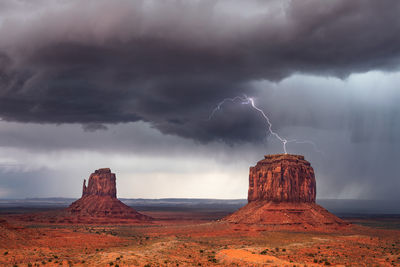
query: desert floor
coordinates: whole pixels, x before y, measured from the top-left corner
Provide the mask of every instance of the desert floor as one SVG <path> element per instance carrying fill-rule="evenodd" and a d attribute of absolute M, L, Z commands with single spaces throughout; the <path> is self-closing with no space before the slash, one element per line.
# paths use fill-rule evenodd
<path fill-rule="evenodd" d="M 346 219 L 354 224 L 348 229 L 326 233 L 266 230 L 260 227 L 230 224 L 217 220 L 225 216 L 224 212 L 206 211 L 141 211 L 157 219 L 154 223 L 143 225 L 71 225 L 38 224 L 17 220 L 13 213 L 2 215 L 10 224 L 17 227 L 2 233 L 0 247 L 0 265 L 5 266 L 170 266 L 317 266 L 324 265 L 347 266 L 400 266 L 400 217 Z"/>

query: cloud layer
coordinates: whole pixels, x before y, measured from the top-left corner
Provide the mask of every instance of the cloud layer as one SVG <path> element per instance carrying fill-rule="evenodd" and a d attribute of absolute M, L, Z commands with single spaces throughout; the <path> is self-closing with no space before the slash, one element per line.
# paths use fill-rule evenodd
<path fill-rule="evenodd" d="M 400 157 L 400 93 L 398 89 L 400 82 L 400 2 L 396 0 L 298 0 L 134 0 L 87 0 L 2 0 L 0 4 L 0 133 L 0 197 L 49 196 L 78 196 L 82 179 L 95 169 L 110 166 L 118 175 L 121 197 L 246 197 L 248 167 L 267 154 L 282 152 L 282 144 L 271 136 L 266 140 L 265 120 L 247 104 L 227 103 L 209 120 L 210 113 L 222 99 L 244 94 L 254 97 L 257 105 L 269 115 L 275 131 L 287 139 L 305 139 L 313 141 L 324 154 L 317 152 L 308 144 L 288 143 L 288 153 L 304 154 L 316 171 L 319 198 L 383 198 L 398 199 L 399 180 L 396 160 Z"/>
<path fill-rule="evenodd" d="M 150 1 L 61 1 L 28 1 L 4 0 L 0 9 L 0 111 L 0 118 L 11 121 L 49 123 L 83 123 L 87 130 L 102 129 L 104 123 L 145 121 L 163 132 L 202 141 L 223 140 L 229 143 L 259 140 L 263 139 L 262 126 L 249 109 L 244 112 L 231 109 L 231 118 L 221 118 L 211 122 L 205 122 L 214 105 L 224 98 L 242 94 L 257 95 L 253 82 L 263 80 L 278 81 L 295 73 L 302 73 L 327 76 L 345 77 L 352 73 L 374 70 L 397 70 L 400 56 L 400 16 L 400 4 L 397 0 L 369 1 L 357 0 L 353 1 L 339 0 L 324 2 L 315 0 L 299 1 L 236 1 L 232 0 Z M 253 129 L 243 132 L 231 130 L 239 128 Z"/>
<path fill-rule="evenodd" d="M 282 144 L 270 136 L 266 142 L 237 143 L 210 142 L 202 144 L 190 139 L 161 133 L 150 124 L 141 122 L 118 124 L 106 124 L 108 131 L 83 131 L 79 124 L 65 124 L 61 125 L 7 122 L 1 121 L 0 129 L 0 198 L 8 197 L 79 196 L 82 182 L 94 169 L 109 167 L 117 173 L 119 197 L 190 197 L 245 198 L 247 194 L 248 180 L 248 167 L 252 166 L 266 154 L 282 153 Z M 398 177 L 397 162 L 400 157 L 400 92 L 398 88 L 400 73 L 386 74 L 377 71 L 353 76 L 344 81 L 340 79 L 304 76 L 294 76 L 276 84 L 265 82 L 253 85 L 259 89 L 258 104 L 269 113 L 274 126 L 279 125 L 279 135 L 289 139 L 307 139 L 313 141 L 323 153 L 319 153 L 309 144 L 288 143 L 288 153 L 303 154 L 310 161 L 316 173 L 318 198 L 354 198 L 399 200 L 398 190 L 400 183 Z M 249 107 L 238 103 L 226 105 L 215 114 L 215 120 L 221 123 L 228 123 L 232 111 L 244 110 Z M 220 135 L 264 135 L 263 121 L 259 123 L 260 129 L 242 128 L 232 128 L 236 133 L 225 132 Z M 253 118 L 258 119 L 257 113 L 251 113 Z"/>

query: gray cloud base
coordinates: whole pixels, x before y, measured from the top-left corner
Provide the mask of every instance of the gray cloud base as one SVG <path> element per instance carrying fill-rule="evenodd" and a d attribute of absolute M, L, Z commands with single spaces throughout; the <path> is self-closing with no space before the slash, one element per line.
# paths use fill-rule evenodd
<path fill-rule="evenodd" d="M 238 143 L 209 142 L 202 144 L 187 138 L 163 134 L 148 123 L 138 122 L 132 123 L 106 124 L 108 131 L 82 130 L 78 124 L 68 124 L 58 125 L 30 123 L 2 122 L 0 124 L 0 197 L 51 196 L 79 196 L 82 178 L 86 178 L 90 170 L 109 166 L 118 174 L 122 197 L 213 197 L 246 198 L 248 167 L 252 166 L 266 154 L 282 153 L 282 146 L 274 137 L 269 137 L 266 142 Z M 270 115 L 274 128 L 279 125 L 279 134 L 289 139 L 305 139 L 313 141 L 323 153 L 316 152 L 310 144 L 288 144 L 288 153 L 303 154 L 310 161 L 316 172 L 318 198 L 353 198 L 398 200 L 399 179 L 397 173 L 397 162 L 400 157 L 400 119 L 400 93 L 398 89 L 400 73 L 387 74 L 378 72 L 373 72 L 365 74 L 352 75 L 345 81 L 333 78 L 294 76 L 277 84 L 266 82 L 254 85 L 258 90 L 257 103 Z M 236 136 L 241 133 L 260 138 L 265 138 L 264 122 L 247 105 L 228 104 L 215 114 L 216 131 L 221 131 L 221 135 L 230 135 L 229 129 L 237 131 Z M 236 128 L 234 112 L 248 113 L 259 128 Z M 30 185 L 40 183 L 46 178 L 46 186 L 36 187 Z"/>
<path fill-rule="evenodd" d="M 162 132 L 202 141 L 223 140 L 229 143 L 260 140 L 265 136 L 259 133 L 263 127 L 250 111 L 242 112 L 232 108 L 230 117 L 222 117 L 211 123 L 205 121 L 214 105 L 224 98 L 241 94 L 256 95 L 251 82 L 264 79 L 278 81 L 295 73 L 345 77 L 352 73 L 373 70 L 398 70 L 400 50 L 400 4 L 397 0 L 369 1 L 354 1 L 336 0 L 327 2 L 314 0 L 304 1 L 206 1 L 41 1 L 37 3 L 11 0 L 3 2 L 0 25 L 0 115 L 4 120 L 46 123 L 83 123 L 87 130 L 104 129 L 100 124 L 140 121 L 149 122 Z M 241 132 L 233 129 L 255 129 Z M 277 127 L 286 126 L 282 121 Z"/>
<path fill-rule="evenodd" d="M 183 191 L 190 195 L 213 197 L 246 197 L 247 166 L 254 164 L 265 153 L 281 153 L 282 145 L 270 136 L 265 144 L 265 121 L 247 105 L 228 103 L 208 121 L 212 109 L 224 98 L 244 94 L 256 97 L 256 103 L 270 116 L 274 130 L 285 137 L 313 140 L 325 154 L 316 153 L 308 144 L 288 144 L 288 152 L 306 155 L 317 171 L 319 197 L 398 198 L 399 181 L 396 168 L 399 155 L 400 117 L 399 69 L 400 43 L 400 2 L 396 0 L 264 1 L 207 0 L 169 1 L 95 1 L 5 0 L 0 2 L 0 116 L 3 120 L 0 131 L 0 195 L 8 197 L 59 195 L 78 196 L 82 177 L 102 163 L 120 172 L 126 197 L 180 196 Z M 214 162 L 218 163 L 207 181 L 222 179 L 236 188 L 224 195 L 226 187 L 222 186 L 214 192 L 207 191 L 202 172 Z M 185 164 L 196 169 L 181 176 L 182 161 L 190 157 L 196 158 Z M 51 184 L 52 190 L 30 186 L 41 182 Z M 158 175 L 169 180 L 155 190 Z M 187 184 L 187 191 L 169 185 L 172 179 L 178 185 Z M 162 169 L 152 169 L 155 163 L 166 159 Z M 147 177 L 137 171 L 141 167 L 147 170 Z M 84 161 L 79 159 L 86 153 L 92 153 Z M 146 160 L 133 166 L 144 156 Z M 190 187 L 200 181 L 202 186 Z M 140 190 L 131 195 L 132 188 Z M 82 124 L 84 132 L 75 124 Z"/>

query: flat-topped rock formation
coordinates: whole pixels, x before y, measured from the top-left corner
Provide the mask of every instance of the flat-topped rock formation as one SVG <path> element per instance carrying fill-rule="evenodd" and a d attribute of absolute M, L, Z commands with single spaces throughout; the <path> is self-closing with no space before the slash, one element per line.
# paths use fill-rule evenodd
<path fill-rule="evenodd" d="M 314 175 L 314 171 L 309 162 L 304 159 L 305 156 L 284 154 L 279 154 L 277 155 L 268 155 L 262 160 L 257 163 L 255 167 L 250 167 L 249 181 L 248 200 L 250 202 L 260 200 L 264 200 L 276 202 L 315 203 L 316 193 L 316 183 Z"/>
<path fill-rule="evenodd" d="M 86 187 L 86 179 L 83 183 L 82 197 L 78 200 L 72 203 L 65 211 L 74 218 L 79 218 L 78 221 L 96 221 L 100 220 L 105 221 L 110 220 L 114 221 L 119 219 L 126 220 L 147 221 L 151 219 L 150 217 L 139 213 L 137 211 L 126 205 L 116 198 L 116 176 L 109 168 L 100 169 L 91 174 L 89 178 L 88 184 Z"/>
<path fill-rule="evenodd" d="M 254 167 L 250 167 L 249 179 L 248 204 L 223 220 L 234 223 L 257 224 L 268 226 L 274 228 L 318 229 L 333 228 L 348 225 L 346 223 L 320 206 L 315 203 L 316 193 L 316 182 L 313 169 L 310 163 L 304 159 L 301 155 L 279 154 L 275 155 L 266 155 L 264 159 L 258 162 Z"/>

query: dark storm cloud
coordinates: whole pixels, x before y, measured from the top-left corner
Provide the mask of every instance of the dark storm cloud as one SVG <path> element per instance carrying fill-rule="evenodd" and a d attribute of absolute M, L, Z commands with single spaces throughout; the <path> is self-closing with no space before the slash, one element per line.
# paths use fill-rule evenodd
<path fill-rule="evenodd" d="M 245 140 L 258 140 L 264 137 L 263 126 L 248 106 L 233 109 L 227 114 L 218 114 L 213 121 L 206 121 L 214 105 L 224 98 L 242 94 L 255 95 L 251 82 L 264 79 L 277 81 L 296 73 L 344 77 L 352 73 L 374 70 L 397 70 L 400 56 L 400 2 L 396 0 L 368 1 L 363 0 L 301 1 L 150 1 L 41 1 L 34 5 L 29 1 L 2 1 L 0 16 L 0 118 L 11 121 L 50 123 L 83 123 L 86 130 L 104 129 L 103 124 L 140 121 L 149 122 L 160 131 L 202 141 L 221 139 L 230 142 Z"/>

